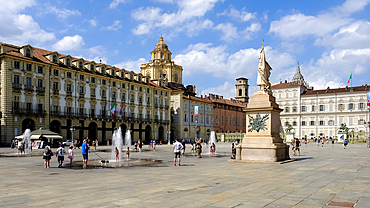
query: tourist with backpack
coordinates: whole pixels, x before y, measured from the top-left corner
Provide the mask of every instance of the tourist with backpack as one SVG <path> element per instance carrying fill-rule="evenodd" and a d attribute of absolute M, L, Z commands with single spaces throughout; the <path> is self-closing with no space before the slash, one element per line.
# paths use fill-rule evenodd
<path fill-rule="evenodd" d="M 45 163 L 45 168 L 50 168 L 50 160 L 52 155 L 53 157 L 53 154 L 49 145 L 49 143 L 47 143 L 44 149 L 43 159 L 45 160 L 44 165 Z"/>
<path fill-rule="evenodd" d="M 64 145 L 61 143 L 59 148 L 57 149 L 56 156 L 59 164 L 58 168 L 61 168 L 64 161 L 64 154 L 66 153 L 65 150 Z"/>
<path fill-rule="evenodd" d="M 348 142 L 346 138 L 344 141 L 344 148 L 345 150 L 348 144 Z"/>

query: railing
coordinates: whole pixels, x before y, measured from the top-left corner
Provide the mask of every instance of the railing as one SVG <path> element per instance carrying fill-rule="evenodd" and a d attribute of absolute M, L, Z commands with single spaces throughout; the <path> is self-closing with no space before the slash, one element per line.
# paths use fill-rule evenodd
<path fill-rule="evenodd" d="M 13 107 L 12 112 L 14 114 L 30 114 L 41 115 L 45 115 L 46 113 L 46 111 L 45 110 L 36 108 L 37 109 L 29 108 L 25 108 Z"/>
<path fill-rule="evenodd" d="M 72 92 L 71 91 L 67 91 L 66 93 L 66 97 L 72 97 Z"/>
<path fill-rule="evenodd" d="M 132 98 L 130 101 L 131 104 L 134 104 L 134 100 Z"/>
<path fill-rule="evenodd" d="M 159 106 L 158 102 L 157 104 L 156 102 L 154 105 L 155 108 L 158 108 Z"/>
<path fill-rule="evenodd" d="M 59 90 L 57 89 L 53 89 L 53 95 L 59 95 Z"/>
<path fill-rule="evenodd" d="M 143 122 L 146 122 L 151 123 L 152 121 L 153 120 L 149 118 L 145 118 L 144 117 Z"/>
<path fill-rule="evenodd" d="M 39 92 L 45 92 L 45 87 L 36 87 L 36 91 Z"/>
<path fill-rule="evenodd" d="M 79 96 L 79 98 L 84 98 L 86 96 L 84 94 L 80 93 Z"/>
<path fill-rule="evenodd" d="M 33 86 L 27 85 L 25 85 L 25 90 L 28 91 L 33 91 L 34 90 Z"/>
<path fill-rule="evenodd" d="M 142 101 L 139 101 L 138 104 L 140 106 L 144 105 L 143 104 Z"/>
<path fill-rule="evenodd" d="M 62 112 L 58 111 L 51 111 L 50 114 L 52 116 L 59 116 L 63 115 Z"/>
<path fill-rule="evenodd" d="M 13 83 L 12 85 L 14 93 L 15 92 L 20 92 L 21 88 L 22 90 L 22 85 L 21 84 Z"/>
<path fill-rule="evenodd" d="M 106 101 L 106 96 L 102 96 L 101 99 L 102 101 Z"/>

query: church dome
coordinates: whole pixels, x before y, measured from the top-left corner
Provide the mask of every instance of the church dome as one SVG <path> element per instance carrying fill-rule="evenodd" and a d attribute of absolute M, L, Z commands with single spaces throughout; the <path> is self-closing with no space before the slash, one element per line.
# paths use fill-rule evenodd
<path fill-rule="evenodd" d="M 155 50 L 168 50 L 168 45 L 163 41 L 163 37 L 160 37 L 160 41 L 155 45 Z"/>
<path fill-rule="evenodd" d="M 299 64 L 298 64 L 296 73 L 293 78 L 293 80 L 298 80 L 303 79 L 303 75 L 301 74 Z"/>

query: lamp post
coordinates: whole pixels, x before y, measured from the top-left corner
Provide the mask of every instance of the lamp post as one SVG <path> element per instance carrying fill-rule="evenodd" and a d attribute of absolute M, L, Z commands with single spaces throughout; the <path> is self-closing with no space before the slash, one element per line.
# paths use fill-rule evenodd
<path fill-rule="evenodd" d="M 166 133 L 168 134 L 167 141 L 168 139 L 168 143 L 170 146 L 170 137 L 171 131 L 169 129 Z"/>
<path fill-rule="evenodd" d="M 72 134 L 72 146 L 74 144 L 73 133 L 76 129 L 74 128 L 76 127 L 71 126 L 70 130 Z"/>

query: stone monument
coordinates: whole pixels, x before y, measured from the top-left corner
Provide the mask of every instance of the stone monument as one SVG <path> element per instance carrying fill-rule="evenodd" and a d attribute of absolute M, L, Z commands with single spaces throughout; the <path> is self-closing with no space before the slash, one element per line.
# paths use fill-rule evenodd
<path fill-rule="evenodd" d="M 294 130 L 294 129 L 291 124 L 288 124 L 288 127 L 284 130 L 286 131 L 285 136 L 286 134 L 286 138 L 285 142 L 287 143 L 291 143 L 294 138 L 294 132 L 291 131 Z"/>
<path fill-rule="evenodd" d="M 257 84 L 261 89 L 252 96 L 245 110 L 247 115 L 247 122 L 246 126 L 247 132 L 241 144 L 237 145 L 237 151 L 236 160 L 247 162 L 275 162 L 290 159 L 289 154 L 289 146 L 285 144 L 279 134 L 280 130 L 280 113 L 282 110 L 275 101 L 275 97 L 272 94 L 269 79 L 272 69 L 265 59 L 265 53 L 263 43 L 260 53 L 257 80 Z"/>

